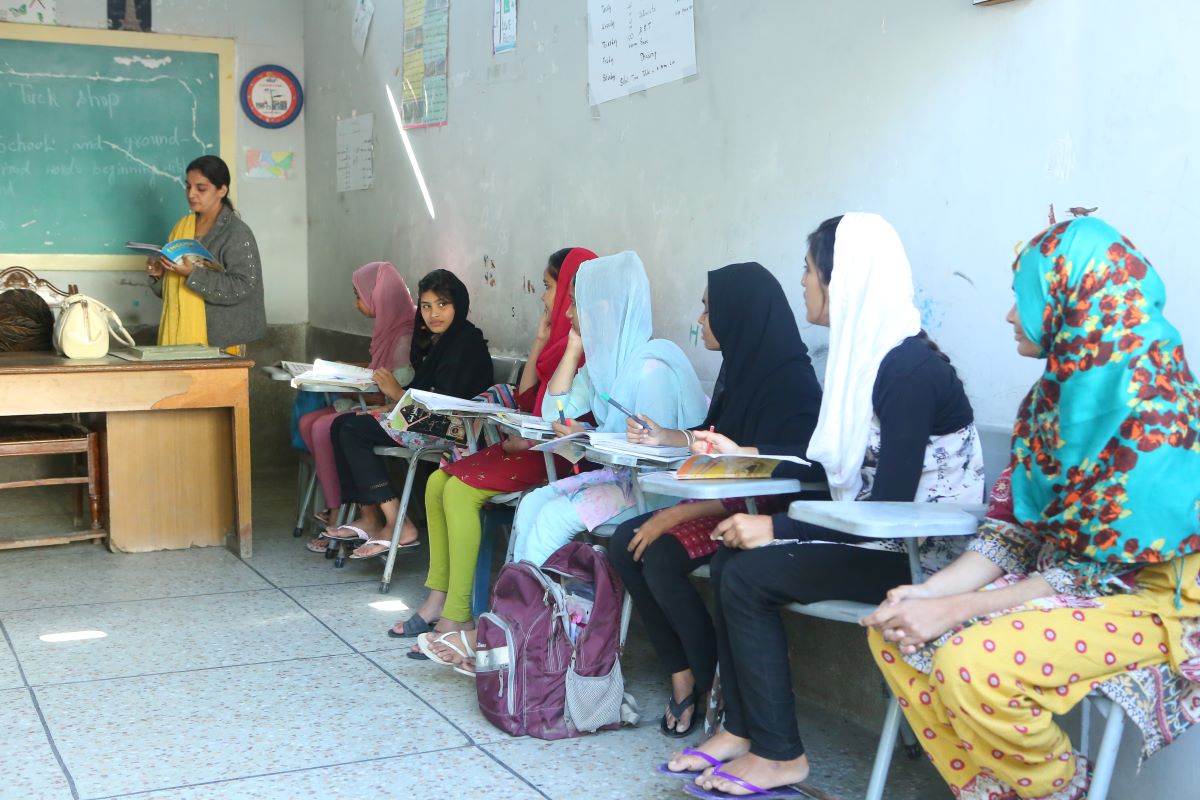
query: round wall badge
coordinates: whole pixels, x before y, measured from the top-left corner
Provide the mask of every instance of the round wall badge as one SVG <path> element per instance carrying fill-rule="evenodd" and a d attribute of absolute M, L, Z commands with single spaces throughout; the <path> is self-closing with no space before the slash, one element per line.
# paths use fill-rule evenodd
<path fill-rule="evenodd" d="M 281 128 L 293 122 L 300 112 L 303 104 L 303 92 L 299 81 L 291 71 L 278 65 L 263 65 L 249 72 L 242 83 L 240 95 L 242 108 L 247 116 L 258 125 L 268 128 Z"/>

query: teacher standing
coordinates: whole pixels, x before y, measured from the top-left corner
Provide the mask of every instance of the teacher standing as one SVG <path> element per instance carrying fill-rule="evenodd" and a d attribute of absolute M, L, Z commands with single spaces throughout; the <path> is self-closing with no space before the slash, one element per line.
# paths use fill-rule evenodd
<path fill-rule="evenodd" d="M 267 329 L 259 252 L 253 232 L 235 211 L 229 198 L 230 172 L 225 162 L 217 156 L 204 155 L 191 162 L 186 169 L 186 196 L 191 212 L 180 219 L 170 233 L 169 240 L 196 238 L 213 254 L 215 263 L 185 257 L 179 264 L 160 255 L 147 264 L 153 291 L 164 300 L 157 341 L 161 345 L 201 344 L 219 347 L 234 355 L 245 355 L 245 344 L 263 337 Z"/>

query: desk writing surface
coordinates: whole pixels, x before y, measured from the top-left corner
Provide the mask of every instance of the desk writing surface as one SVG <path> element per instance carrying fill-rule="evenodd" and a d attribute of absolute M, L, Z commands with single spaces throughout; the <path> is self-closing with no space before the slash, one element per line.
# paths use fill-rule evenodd
<path fill-rule="evenodd" d="M 855 535 L 872 538 L 901 538 L 935 536 L 962 536 L 974 534 L 986 508 L 981 504 L 963 504 L 912 502 L 830 501 L 811 501 L 797 500 L 789 508 L 789 516 L 794 519 Z"/>
<path fill-rule="evenodd" d="M 638 477 L 644 491 L 654 494 L 689 499 L 718 499 L 790 494 L 796 494 L 802 491 L 800 481 L 793 479 L 698 479 L 677 480 L 674 471 L 664 472 L 652 472 Z"/>

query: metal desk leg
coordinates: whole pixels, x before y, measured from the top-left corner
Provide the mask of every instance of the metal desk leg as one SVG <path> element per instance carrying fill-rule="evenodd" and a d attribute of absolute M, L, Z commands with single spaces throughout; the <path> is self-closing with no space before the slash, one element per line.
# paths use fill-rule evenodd
<path fill-rule="evenodd" d="M 758 511 L 757 504 L 755 499 L 751 497 L 747 497 L 745 500 L 747 509 L 747 513 L 751 515 L 758 515 Z"/>
<path fill-rule="evenodd" d="M 427 450 L 415 449 L 409 458 L 406 473 L 404 486 L 395 522 L 393 526 L 392 536 L 380 587 L 380 593 L 389 593 L 392 573 L 396 558 L 399 540 L 409 504 L 415 477 L 416 467 L 420 458 Z"/>
<path fill-rule="evenodd" d="M 920 553 L 920 546 L 918 540 L 914 538 L 905 539 L 912 581 L 914 585 L 924 581 L 924 572 L 921 564 Z"/>
<path fill-rule="evenodd" d="M 545 465 L 548 482 L 552 483 L 558 480 L 554 463 L 553 454 L 548 451 L 543 451 Z"/>
<path fill-rule="evenodd" d="M 640 484 L 638 469 L 633 468 L 633 476 L 632 476 L 635 504 L 639 514 L 645 514 L 647 510 L 647 505 L 644 493 Z"/>

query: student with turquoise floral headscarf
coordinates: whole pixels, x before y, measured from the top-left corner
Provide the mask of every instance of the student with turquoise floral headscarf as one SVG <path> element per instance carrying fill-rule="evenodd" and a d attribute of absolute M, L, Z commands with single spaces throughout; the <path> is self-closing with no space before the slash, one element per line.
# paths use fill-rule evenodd
<path fill-rule="evenodd" d="M 1111 226 L 1097 218 L 1079 218 L 1044 231 L 1023 250 L 1014 266 L 1015 306 L 1009 314 L 1020 354 L 1045 360 L 1045 370 L 1018 409 L 1010 468 L 996 485 L 987 519 L 964 555 L 920 586 L 899 586 L 863 624 L 871 626 L 870 648 L 934 765 L 960 800 L 1002 797 L 1083 800 L 1088 790 L 1091 767 L 1052 717 L 1070 710 L 1095 688 L 1117 701 L 1144 733 L 1146 755 L 1174 739 L 1193 723 L 1181 700 L 1200 694 L 1200 458 L 1196 421 L 1200 416 L 1200 390 L 1187 365 L 1179 333 L 1163 316 L 1164 284 L 1144 256 Z"/>

